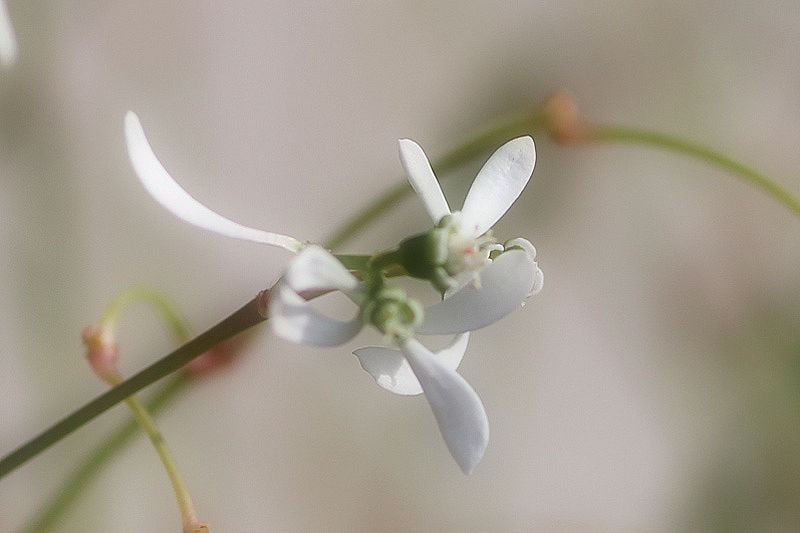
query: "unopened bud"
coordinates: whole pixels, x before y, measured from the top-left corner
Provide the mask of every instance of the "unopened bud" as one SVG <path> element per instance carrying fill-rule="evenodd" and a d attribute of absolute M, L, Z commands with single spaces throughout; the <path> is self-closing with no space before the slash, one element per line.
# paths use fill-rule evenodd
<path fill-rule="evenodd" d="M 363 309 L 364 321 L 372 324 L 382 333 L 393 340 L 409 338 L 413 336 L 415 328 L 422 322 L 424 312 L 421 304 L 408 296 L 400 287 L 384 287 L 373 296 Z"/>
<path fill-rule="evenodd" d="M 115 383 L 118 378 L 117 362 L 118 362 L 119 351 L 112 332 L 105 328 L 93 326 L 89 326 L 84 329 L 82 336 L 83 342 L 87 349 L 86 357 L 89 362 L 92 369 L 98 377 L 107 383 Z"/>
<path fill-rule="evenodd" d="M 583 121 L 577 104 L 570 94 L 565 91 L 558 91 L 550 97 L 545 107 L 545 114 L 546 126 L 553 139 L 560 144 L 570 145 L 584 142 L 588 136 L 588 125 Z"/>

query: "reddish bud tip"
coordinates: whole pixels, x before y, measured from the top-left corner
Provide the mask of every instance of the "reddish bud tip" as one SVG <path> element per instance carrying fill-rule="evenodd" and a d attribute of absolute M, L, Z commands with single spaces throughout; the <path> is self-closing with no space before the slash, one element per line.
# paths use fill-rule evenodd
<path fill-rule="evenodd" d="M 566 145 L 583 143 L 587 140 L 589 128 L 582 118 L 577 104 L 570 94 L 563 90 L 555 93 L 548 99 L 544 111 L 547 128 L 552 137 L 557 143 Z"/>
<path fill-rule="evenodd" d="M 118 376 L 117 365 L 119 353 L 118 347 L 114 340 L 113 334 L 109 330 L 94 326 L 88 326 L 83 331 L 82 336 L 83 342 L 87 349 L 86 357 L 96 375 L 105 382 L 110 383 L 114 382 Z"/>

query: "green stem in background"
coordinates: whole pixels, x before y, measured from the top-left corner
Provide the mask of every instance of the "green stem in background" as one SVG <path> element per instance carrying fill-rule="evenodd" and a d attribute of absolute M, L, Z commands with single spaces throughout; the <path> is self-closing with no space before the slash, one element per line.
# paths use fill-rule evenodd
<path fill-rule="evenodd" d="M 125 400 L 131 410 L 139 426 L 149 438 L 159 457 L 170 479 L 178 504 L 182 519 L 184 532 L 189 533 L 209 530 L 203 527 L 199 522 L 186 485 L 160 431 L 155 421 L 146 408 L 134 394 Z M 118 385 L 125 380 L 118 375 L 109 381 L 113 385 Z"/>
<path fill-rule="evenodd" d="M 651 131 L 621 127 L 595 126 L 589 129 L 587 140 L 591 142 L 610 142 L 645 145 L 675 152 L 690 156 L 727 171 L 742 178 L 763 191 L 788 208 L 800 217 L 800 199 L 773 179 L 754 169 L 719 152 L 695 143 L 673 136 Z"/>
<path fill-rule="evenodd" d="M 134 395 L 126 400 L 135 417 L 111 435 L 89 455 L 88 459 L 71 473 L 52 498 L 24 529 L 26 533 L 44 532 L 51 530 L 81 491 L 108 460 L 142 429 L 150 438 L 166 469 L 175 491 L 184 521 L 197 522 L 186 488 L 151 414 L 162 408 L 190 382 L 185 374 L 180 374 L 167 383 L 145 407 Z M 159 291 L 145 287 L 135 287 L 122 293 L 108 306 L 99 323 L 99 330 L 107 332 L 113 337 L 124 309 L 139 303 L 148 303 L 154 307 L 168 325 L 179 343 L 186 343 L 191 337 L 188 326 L 171 301 Z M 115 374 L 113 386 L 124 380 Z"/>
<path fill-rule="evenodd" d="M 432 163 L 432 167 L 440 180 L 448 172 L 501 145 L 509 139 L 530 133 L 545 126 L 545 116 L 539 111 L 525 114 L 521 117 L 517 117 L 482 133 L 446 154 Z M 372 202 L 358 214 L 344 224 L 325 240 L 324 246 L 334 251 L 351 240 L 360 232 L 411 193 L 412 189 L 407 180 L 404 179 Z"/>
<path fill-rule="evenodd" d="M 130 420 L 106 438 L 89 453 L 88 458 L 69 475 L 42 509 L 28 524 L 22 531 L 26 533 L 43 533 L 54 531 L 60 520 L 82 492 L 101 471 L 102 467 L 108 462 L 139 434 L 139 426 L 135 420 Z M 186 374 L 181 373 L 173 377 L 146 402 L 146 408 L 150 413 L 155 414 L 163 410 L 187 388 L 191 381 Z"/>
<path fill-rule="evenodd" d="M 148 303 L 157 309 L 166 323 L 170 326 L 177 340 L 181 343 L 187 342 L 191 337 L 189 329 L 186 325 L 184 318 L 177 312 L 174 306 L 160 291 L 146 287 L 135 287 L 120 294 L 108 307 L 102 316 L 99 325 L 103 329 L 110 331 L 115 331 L 120 317 L 123 310 L 132 305 L 139 302 Z"/>

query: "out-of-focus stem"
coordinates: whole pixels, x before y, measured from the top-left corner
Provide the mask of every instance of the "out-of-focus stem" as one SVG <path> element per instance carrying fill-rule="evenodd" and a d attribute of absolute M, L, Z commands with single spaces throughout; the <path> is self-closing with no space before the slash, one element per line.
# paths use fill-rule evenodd
<path fill-rule="evenodd" d="M 747 181 L 775 199 L 789 209 L 796 215 L 800 217 L 800 199 L 772 178 L 722 153 L 691 141 L 674 136 L 652 131 L 622 127 L 604 126 L 594 126 L 588 129 L 587 140 L 599 143 L 620 143 L 645 145 L 678 153 L 692 157 L 727 171 Z"/>

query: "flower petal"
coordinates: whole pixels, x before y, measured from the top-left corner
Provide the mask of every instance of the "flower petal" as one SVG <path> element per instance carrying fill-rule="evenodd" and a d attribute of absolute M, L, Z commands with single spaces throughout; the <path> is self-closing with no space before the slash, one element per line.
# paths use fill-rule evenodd
<path fill-rule="evenodd" d="M 431 407 L 442 435 L 451 454 L 465 474 L 470 474 L 483 456 L 489 441 L 489 426 L 485 410 L 478 396 L 472 388 L 460 375 L 440 361 L 415 339 L 409 339 L 402 344 L 402 351 L 419 382 Z"/>
<path fill-rule="evenodd" d="M 490 229 L 505 213 L 519 196 L 529 180 L 535 166 L 535 146 L 531 137 L 525 136 L 509 141 L 497 150 L 484 165 L 476 177 L 467 195 L 462 210 L 464 228 L 471 230 L 474 237 L 481 235 Z"/>
<path fill-rule="evenodd" d="M 11 20 L 6 4 L 4 0 L 0 0 L 0 65 L 8 67 L 12 65 L 16 62 L 18 54 L 18 47 L 14 29 Z"/>
<path fill-rule="evenodd" d="M 525 238 L 515 238 L 505 242 L 505 247 L 507 250 L 515 247 L 519 247 L 526 251 L 531 259 L 535 259 L 537 253 L 533 244 Z M 535 269 L 534 278 L 534 282 L 528 297 L 538 294 L 543 289 L 544 276 L 543 272 L 539 269 L 538 264 L 534 262 Z"/>
<path fill-rule="evenodd" d="M 293 290 L 297 292 L 312 290 L 330 290 L 353 291 L 358 289 L 360 283 L 342 264 L 336 257 L 321 247 L 314 245 L 310 245 L 303 249 L 301 253 L 291 261 L 283 278 Z"/>
<path fill-rule="evenodd" d="M 276 335 L 284 339 L 292 342 L 325 347 L 340 345 L 350 340 L 360 331 L 362 324 L 359 315 L 349 321 L 343 321 L 331 318 L 318 311 L 307 301 L 291 289 L 287 284 L 280 282 L 274 287 L 270 296 L 269 309 L 271 326 Z"/>
<path fill-rule="evenodd" d="M 524 250 L 515 249 L 503 253 L 480 272 L 480 289 L 473 283 L 468 284 L 450 297 L 425 309 L 425 317 L 422 324 L 416 329 L 418 333 L 431 335 L 460 333 L 479 329 L 493 323 L 518 308 L 534 286 L 538 269 L 535 263 Z"/>
<path fill-rule="evenodd" d="M 417 395 L 423 392 L 421 387 L 409 364 L 401 351 L 393 348 L 373 346 L 356 349 L 353 354 L 358 358 L 362 368 L 372 376 L 379 386 L 394 393 L 402 395 Z M 470 335 L 466 333 L 455 337 L 450 345 L 434 353 L 434 357 L 446 367 L 454 371 L 459 365 L 465 353 Z"/>
<path fill-rule="evenodd" d="M 303 244 L 291 237 L 250 228 L 234 222 L 212 211 L 193 198 L 175 182 L 154 154 L 147 140 L 138 117 L 130 110 L 125 116 L 125 130 L 127 146 L 130 160 L 142 184 L 155 200 L 177 217 L 200 228 L 230 237 L 281 247 L 293 252 L 299 251 Z"/>
<path fill-rule="evenodd" d="M 450 209 L 445 198 L 438 181 L 424 152 L 418 144 L 409 139 L 400 139 L 399 148 L 401 162 L 408 176 L 409 183 L 422 200 L 426 209 L 433 220 L 434 224 L 439 222 L 443 216 L 450 214 Z"/>

